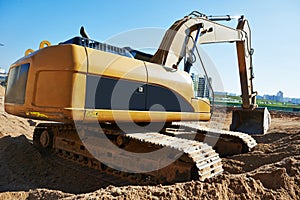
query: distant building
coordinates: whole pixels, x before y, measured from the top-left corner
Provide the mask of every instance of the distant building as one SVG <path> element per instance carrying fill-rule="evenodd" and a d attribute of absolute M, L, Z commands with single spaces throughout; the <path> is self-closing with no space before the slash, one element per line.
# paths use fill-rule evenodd
<path fill-rule="evenodd" d="M 227 95 L 232 96 L 239 96 L 235 93 L 230 93 Z"/>
<path fill-rule="evenodd" d="M 197 96 L 198 87 L 198 83 L 199 75 L 193 73 L 192 72 L 191 77 L 193 81 L 194 89 L 195 94 L 193 95 Z"/>
<path fill-rule="evenodd" d="M 276 101 L 281 102 L 283 102 L 283 92 L 281 91 L 279 91 L 276 96 Z"/>
<path fill-rule="evenodd" d="M 275 95 L 264 95 L 263 98 L 265 100 L 270 100 L 279 102 L 283 102 L 284 98 L 283 97 L 283 93 L 284 92 L 280 91 Z"/>
<path fill-rule="evenodd" d="M 6 86 L 8 75 L 9 74 L 5 73 L 5 69 L 0 68 L 0 85 L 5 86 Z"/>
<path fill-rule="evenodd" d="M 269 100 L 276 101 L 276 99 L 277 99 L 275 95 L 264 95 L 263 98 L 265 100 Z"/>
<path fill-rule="evenodd" d="M 212 83 L 211 82 L 211 78 L 206 79 L 208 78 L 205 76 L 203 77 L 199 77 L 198 81 L 198 85 L 197 92 L 199 97 L 203 97 L 208 98 L 210 97 L 210 93 L 209 84 L 208 82 Z"/>
<path fill-rule="evenodd" d="M 259 95 L 257 95 L 257 99 L 262 100 L 260 99 L 264 99 L 264 97 Z"/>
<path fill-rule="evenodd" d="M 275 95 L 264 95 L 263 98 L 265 100 L 271 100 L 273 101 L 285 103 L 300 104 L 300 98 L 291 98 L 285 97 L 284 98 L 283 93 L 284 92 L 280 91 Z"/>
<path fill-rule="evenodd" d="M 208 78 L 204 75 L 203 77 L 193 73 L 191 75 L 192 81 L 193 79 L 195 95 L 196 97 L 209 98 L 211 94 L 211 91 L 210 86 L 212 82 L 212 79 L 210 78 Z"/>
<path fill-rule="evenodd" d="M 291 103 L 296 104 L 300 104 L 300 99 L 298 98 L 292 98 L 291 101 Z"/>
<path fill-rule="evenodd" d="M 226 92 L 215 91 L 214 94 L 220 96 L 227 96 L 229 94 Z"/>
<path fill-rule="evenodd" d="M 292 102 L 292 98 L 286 97 L 284 97 L 283 100 L 284 103 L 291 103 Z"/>

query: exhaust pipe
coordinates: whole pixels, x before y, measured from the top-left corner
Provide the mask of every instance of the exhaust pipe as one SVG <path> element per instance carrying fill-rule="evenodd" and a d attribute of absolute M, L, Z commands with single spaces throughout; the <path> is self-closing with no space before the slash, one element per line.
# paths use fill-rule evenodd
<path fill-rule="evenodd" d="M 234 19 L 239 19 L 237 20 L 242 19 L 245 17 L 243 15 L 239 16 L 234 16 L 227 15 L 223 16 L 208 16 L 207 18 L 212 21 L 230 21 Z"/>
<path fill-rule="evenodd" d="M 235 108 L 232 113 L 232 122 L 230 126 L 230 130 L 233 131 L 243 132 L 249 134 L 265 134 L 268 130 L 271 123 L 271 119 L 269 111 L 265 108 L 257 108 L 253 110 L 249 109 L 237 108 Z"/>

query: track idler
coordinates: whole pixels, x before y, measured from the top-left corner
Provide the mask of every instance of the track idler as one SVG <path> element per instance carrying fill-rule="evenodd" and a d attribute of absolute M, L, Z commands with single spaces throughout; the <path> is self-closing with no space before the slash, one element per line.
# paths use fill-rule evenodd
<path fill-rule="evenodd" d="M 269 111 L 265 108 L 247 109 L 239 108 L 235 108 L 232 113 L 232 122 L 230 126 L 230 130 L 233 131 L 243 132 L 249 134 L 265 134 L 269 128 L 271 121 L 271 119 Z"/>

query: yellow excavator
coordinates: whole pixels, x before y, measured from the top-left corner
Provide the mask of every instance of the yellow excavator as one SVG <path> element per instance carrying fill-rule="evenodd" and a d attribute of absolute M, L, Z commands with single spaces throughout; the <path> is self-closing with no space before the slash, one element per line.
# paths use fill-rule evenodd
<path fill-rule="evenodd" d="M 167 30 L 158 49 L 154 55 L 129 48 L 117 47 L 90 39 L 82 28 L 80 37 L 76 37 L 55 46 L 44 40 L 37 51 L 27 50 L 24 57 L 12 64 L 9 71 L 5 100 L 5 109 L 7 113 L 26 118 L 50 121 L 38 124 L 34 129 L 33 144 L 44 153 L 51 153 L 124 179 L 144 183 L 171 183 L 190 180 L 204 180 L 223 172 L 220 156 L 224 156 L 248 152 L 257 144 L 249 134 L 262 134 L 267 131 L 270 121 L 269 113 L 266 108 L 261 109 L 257 108 L 256 97 L 253 86 L 251 35 L 248 22 L 242 15 L 238 20 L 237 29 L 216 23 L 221 20 L 230 20 L 231 16 L 208 16 L 195 11 L 176 22 Z M 190 72 L 198 52 L 197 45 L 222 42 L 236 42 L 242 97 L 242 107 L 234 110 L 230 131 L 206 128 L 190 121 L 208 121 L 212 118 L 210 99 L 196 97 Z M 151 153 L 160 152 L 168 150 L 163 157 Z M 178 65 L 184 65 L 183 70 L 179 69 Z"/>

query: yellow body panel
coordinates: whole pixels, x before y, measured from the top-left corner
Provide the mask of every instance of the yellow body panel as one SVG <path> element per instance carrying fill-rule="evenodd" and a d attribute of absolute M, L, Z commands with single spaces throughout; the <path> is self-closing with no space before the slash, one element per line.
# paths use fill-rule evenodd
<path fill-rule="evenodd" d="M 193 84 L 192 80 L 188 74 L 189 73 L 183 72 L 185 71 L 176 70 L 172 68 L 164 67 L 158 64 L 146 63 L 149 76 L 148 81 L 150 83 L 155 83 L 153 84 L 164 86 L 162 87 L 168 88 L 178 93 L 179 94 L 188 101 L 191 102 L 192 98 L 194 95 Z M 189 87 L 186 86 L 188 85 Z"/>
<path fill-rule="evenodd" d="M 192 80 L 186 72 L 170 70 L 160 65 L 150 63 L 110 53 L 71 44 L 65 45 L 61 45 L 46 47 L 28 55 L 19 60 L 11 66 L 11 69 L 26 63 L 30 64 L 27 81 L 25 99 L 23 104 L 12 103 L 5 101 L 5 108 L 6 112 L 23 117 L 46 120 L 66 122 L 70 122 L 74 120 L 102 121 L 143 122 L 160 122 L 165 121 L 169 122 L 173 121 L 210 120 L 210 105 L 208 100 L 202 99 L 195 99 L 192 84 Z M 86 89 L 87 77 L 91 75 L 97 77 L 111 77 L 118 79 L 135 81 L 145 84 L 157 85 L 162 88 L 165 88 L 176 93 L 193 108 L 194 112 L 172 112 L 137 110 L 86 109 Z"/>
<path fill-rule="evenodd" d="M 138 60 L 122 56 L 117 55 L 110 53 L 92 49 L 87 48 L 89 63 L 88 73 L 96 75 L 101 75 L 110 77 L 114 77 L 122 79 L 133 80 L 143 82 L 147 82 L 146 75 L 146 68 L 143 61 Z"/>

